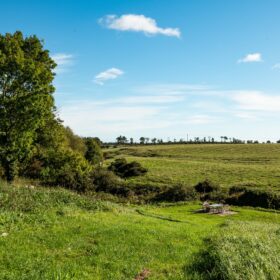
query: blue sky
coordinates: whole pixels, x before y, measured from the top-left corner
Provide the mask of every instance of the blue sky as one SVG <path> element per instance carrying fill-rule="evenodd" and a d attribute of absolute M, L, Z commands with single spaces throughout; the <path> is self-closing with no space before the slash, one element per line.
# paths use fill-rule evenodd
<path fill-rule="evenodd" d="M 56 90 L 55 97 L 60 116 L 77 134 L 85 136 L 98 136 L 104 140 L 113 140 L 120 134 L 137 139 L 141 136 L 167 139 L 192 137 L 217 137 L 223 135 L 245 139 L 276 140 L 280 138 L 279 128 L 280 112 L 280 1 L 244 0 L 106 0 L 76 1 L 68 0 L 52 1 L 18 1 L 1 1 L 0 33 L 5 33 L 20 30 L 26 35 L 35 34 L 44 40 L 46 47 L 58 64 L 55 82 Z"/>

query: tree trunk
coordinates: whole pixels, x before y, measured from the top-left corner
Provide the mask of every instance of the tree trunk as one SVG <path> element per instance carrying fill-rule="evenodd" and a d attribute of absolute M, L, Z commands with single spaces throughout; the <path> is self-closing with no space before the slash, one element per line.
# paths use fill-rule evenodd
<path fill-rule="evenodd" d="M 3 167 L 4 167 L 5 177 L 7 181 L 7 182 L 11 183 L 14 180 L 17 173 L 17 165 L 16 161 L 12 160 L 13 161 L 6 161 Z"/>

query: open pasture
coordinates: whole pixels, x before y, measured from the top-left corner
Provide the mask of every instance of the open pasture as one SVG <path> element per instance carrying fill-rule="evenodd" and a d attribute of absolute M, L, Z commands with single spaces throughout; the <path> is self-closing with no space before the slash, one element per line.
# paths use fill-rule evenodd
<path fill-rule="evenodd" d="M 232 186 L 246 186 L 250 187 L 276 191 L 280 191 L 280 144 L 185 144 L 176 145 L 158 145 L 126 146 L 121 148 L 104 150 L 108 154 L 117 157 L 124 157 L 131 161 L 136 160 L 150 171 L 143 177 L 129 179 L 137 182 L 161 185 L 164 184 L 171 184 L 182 183 L 188 186 L 192 186 L 198 182 L 207 179 L 219 184 L 224 188 L 228 188 Z"/>

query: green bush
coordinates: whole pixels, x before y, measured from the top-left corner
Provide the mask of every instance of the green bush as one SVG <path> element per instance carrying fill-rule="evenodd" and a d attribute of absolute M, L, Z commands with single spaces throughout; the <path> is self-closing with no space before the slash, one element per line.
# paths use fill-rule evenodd
<path fill-rule="evenodd" d="M 85 157 L 91 164 L 95 165 L 99 165 L 103 162 L 104 158 L 103 157 L 103 153 L 100 145 L 101 145 L 99 141 L 93 138 L 86 138 L 85 141 L 86 148 Z"/>
<path fill-rule="evenodd" d="M 229 195 L 237 194 L 240 193 L 244 193 L 242 192 L 246 191 L 246 187 L 234 186 L 232 187 L 230 187 L 229 191 Z"/>
<path fill-rule="evenodd" d="M 275 193 L 270 192 L 243 188 L 232 187 L 229 191 L 230 196 L 226 199 L 226 202 L 230 204 L 242 206 L 247 206 L 258 207 L 267 208 L 280 209 L 280 196 Z"/>
<path fill-rule="evenodd" d="M 228 195 L 226 191 L 222 191 L 220 188 L 209 193 L 201 194 L 200 199 L 203 201 L 207 200 L 212 201 L 224 203 L 228 197 Z"/>
<path fill-rule="evenodd" d="M 121 196 L 127 197 L 133 194 L 131 190 L 125 185 L 123 181 L 112 172 L 102 168 L 98 168 L 93 171 L 92 175 L 93 189 L 97 192 L 103 192 Z"/>
<path fill-rule="evenodd" d="M 218 191 L 220 188 L 219 186 L 210 181 L 211 180 L 206 179 L 205 181 L 200 182 L 196 185 L 194 186 L 195 190 L 199 193 L 209 193 L 214 191 Z"/>
<path fill-rule="evenodd" d="M 162 186 L 154 185 L 152 183 L 146 184 L 148 183 L 143 183 L 127 182 L 126 185 L 131 189 L 132 189 L 136 196 L 144 196 L 148 197 L 151 196 L 155 196 L 155 194 L 157 194 L 161 193 L 163 188 Z"/>
<path fill-rule="evenodd" d="M 155 196 L 153 200 L 158 202 L 161 201 L 171 202 L 186 201 L 194 200 L 196 199 L 196 195 L 193 189 L 192 188 L 188 188 L 180 184 L 179 184 L 171 187 Z"/>
<path fill-rule="evenodd" d="M 109 170 L 114 172 L 114 173 L 122 178 L 126 178 L 130 177 L 139 176 L 145 174 L 148 170 L 145 168 L 141 166 L 141 164 L 135 161 L 129 163 L 123 158 L 119 158 L 121 159 L 117 159 L 113 162 L 112 162 L 108 168 Z"/>
<path fill-rule="evenodd" d="M 71 150 L 67 149 L 63 150 L 48 150 L 43 154 L 42 154 L 40 159 L 42 164 L 39 169 L 38 177 L 45 185 L 59 186 L 81 192 L 85 191 L 91 188 L 92 181 L 91 180 L 90 175 L 92 168 L 83 157 L 79 154 Z"/>

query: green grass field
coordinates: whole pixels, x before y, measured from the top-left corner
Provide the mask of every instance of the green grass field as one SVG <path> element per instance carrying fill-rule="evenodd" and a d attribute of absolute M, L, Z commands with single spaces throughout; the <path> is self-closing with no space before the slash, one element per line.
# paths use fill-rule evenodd
<path fill-rule="evenodd" d="M 218 280 L 222 279 L 237 280 L 275 280 L 280 279 L 280 212 L 246 207 L 232 207 L 234 215 L 222 216 L 195 212 L 201 208 L 201 203 L 193 202 L 172 204 L 140 205 L 120 204 L 109 202 L 90 196 L 82 196 L 60 188 L 27 188 L 25 182 L 13 187 L 0 182 L 0 279 L 15 280 L 51 279 L 58 280 L 81 279 L 120 280 L 146 279 L 157 280 L 163 279 Z M 226 188 L 233 185 L 248 185 L 265 189 L 279 190 L 280 162 L 280 145 L 170 145 L 168 146 L 141 146 L 110 149 L 106 151 L 111 157 L 107 163 L 114 158 L 123 157 L 140 162 L 149 169 L 147 175 L 129 180 L 137 182 L 161 185 L 181 182 L 191 186 L 201 180 L 208 178 Z M 144 271 L 148 277 L 138 277 Z"/>
<path fill-rule="evenodd" d="M 192 186 L 201 181 L 207 178 L 220 185 L 225 188 L 232 186 L 241 185 L 272 190 L 280 192 L 280 144 L 254 144 L 250 145 L 234 144 L 200 144 L 198 145 L 150 145 L 126 147 L 109 150 L 105 151 L 115 157 L 125 157 L 130 160 L 134 160 L 138 161 L 148 168 L 149 172 L 143 177 L 132 179 L 134 181 L 143 183 L 166 184 L 182 183 L 188 186 Z"/>
<path fill-rule="evenodd" d="M 0 279 L 22 280 L 27 279 L 113 279 L 135 279 L 144 269 L 149 273 L 149 279 L 280 279 L 280 247 L 278 242 L 280 234 L 280 221 L 278 212 L 256 210 L 248 208 L 234 208 L 237 214 L 223 217 L 215 215 L 195 213 L 200 207 L 198 203 L 155 206 L 135 206 L 115 204 L 81 196 L 66 190 L 40 188 L 30 189 L 23 187 L 6 186 L 0 183 Z"/>

